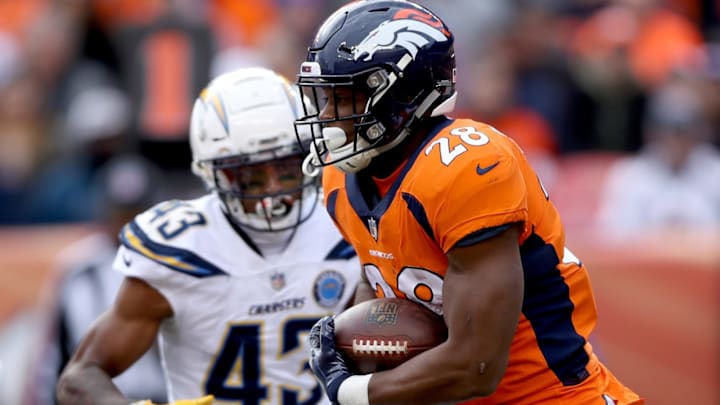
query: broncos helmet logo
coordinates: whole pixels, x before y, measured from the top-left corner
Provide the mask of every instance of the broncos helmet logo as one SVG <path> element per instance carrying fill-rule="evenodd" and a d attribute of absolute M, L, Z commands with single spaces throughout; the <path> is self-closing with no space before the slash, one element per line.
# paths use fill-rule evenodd
<path fill-rule="evenodd" d="M 353 59 L 356 61 L 362 58 L 362 61 L 368 61 L 372 59 L 375 53 L 381 50 L 392 49 L 399 47 L 405 48 L 411 55 L 414 60 L 419 49 L 428 44 L 433 40 L 440 42 L 444 42 L 449 38 L 439 29 L 420 21 L 411 19 L 402 19 L 397 20 L 385 21 L 372 31 L 356 46 L 353 49 Z"/>

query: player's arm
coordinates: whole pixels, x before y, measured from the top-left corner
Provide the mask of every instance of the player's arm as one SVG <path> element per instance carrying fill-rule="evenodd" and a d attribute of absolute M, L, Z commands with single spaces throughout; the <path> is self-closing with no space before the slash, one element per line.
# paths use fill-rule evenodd
<path fill-rule="evenodd" d="M 445 321 L 448 327 L 447 341 L 413 358 L 391 370 L 365 375 L 351 375 L 341 356 L 335 351 L 333 319 L 329 317 L 321 319 L 313 328 L 309 336 L 311 351 L 310 365 L 316 376 L 322 383 L 329 398 L 340 405 L 431 404 L 460 401 L 493 393 L 504 374 L 508 361 L 511 342 L 519 320 L 523 294 L 523 273 L 518 244 L 519 231 L 517 226 L 512 226 L 495 236 L 467 247 L 454 247 L 449 254 L 449 266 L 444 281 L 443 292 Z"/>
<path fill-rule="evenodd" d="M 135 278 L 126 278 L 119 291 L 113 306 L 95 321 L 60 376 L 57 388 L 57 397 L 60 404 L 76 405 L 83 404 L 118 404 L 127 405 L 130 401 L 124 397 L 112 382 L 112 378 L 121 373 L 141 357 L 153 344 L 162 320 L 173 315 L 172 308 L 166 299 L 156 290 L 145 282 Z"/>
<path fill-rule="evenodd" d="M 500 234 L 469 247 L 456 247 L 449 252 L 449 267 L 444 280 L 443 295 L 444 316 L 448 329 L 448 338 L 446 342 L 413 358 L 394 369 L 374 374 L 370 380 L 368 389 L 370 404 L 428 404 L 451 401 L 459 401 L 478 396 L 486 396 L 493 393 L 505 372 L 508 361 L 511 342 L 519 320 L 523 294 L 523 273 L 518 244 L 519 230 L 515 225 Z"/>

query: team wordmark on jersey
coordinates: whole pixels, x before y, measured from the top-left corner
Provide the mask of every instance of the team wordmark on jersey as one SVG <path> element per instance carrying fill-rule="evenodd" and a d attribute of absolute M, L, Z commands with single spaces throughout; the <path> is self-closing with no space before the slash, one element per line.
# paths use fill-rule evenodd
<path fill-rule="evenodd" d="M 265 304 L 261 304 L 251 305 L 248 311 L 248 315 L 253 316 L 268 314 L 283 311 L 301 309 L 305 306 L 305 297 L 297 297 L 295 298 L 290 298 Z"/>

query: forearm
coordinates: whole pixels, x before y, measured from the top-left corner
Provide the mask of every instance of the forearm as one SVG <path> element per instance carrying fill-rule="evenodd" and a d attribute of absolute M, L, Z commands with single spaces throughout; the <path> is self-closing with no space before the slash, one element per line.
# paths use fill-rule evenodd
<path fill-rule="evenodd" d="M 91 365 L 85 365 L 77 364 L 70 364 L 63 372 L 59 380 L 57 388 L 57 397 L 59 405 L 128 405 L 131 401 L 125 398 L 112 381 L 110 376 L 97 366 Z"/>
<path fill-rule="evenodd" d="M 371 379 L 368 388 L 370 405 L 377 405 L 394 404 L 398 405 L 409 404 L 428 404 L 451 403 L 462 401 L 477 396 L 483 396 L 491 394 L 497 385 L 498 375 L 495 371 L 498 367 L 504 370 L 506 364 L 494 364 L 478 359 L 474 360 L 465 356 L 459 356 L 447 342 L 437 347 L 421 354 L 391 370 L 375 373 Z"/>

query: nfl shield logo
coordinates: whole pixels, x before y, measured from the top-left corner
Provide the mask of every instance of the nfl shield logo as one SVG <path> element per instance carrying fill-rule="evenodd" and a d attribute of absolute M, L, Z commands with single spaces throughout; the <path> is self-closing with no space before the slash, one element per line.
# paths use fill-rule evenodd
<path fill-rule="evenodd" d="M 377 224 L 376 220 L 372 217 L 369 217 L 367 221 L 369 231 L 374 240 L 377 241 L 378 235 L 378 231 Z"/>
<path fill-rule="evenodd" d="M 367 316 L 367 322 L 376 324 L 381 326 L 386 324 L 390 325 L 396 323 L 399 311 L 398 305 L 396 303 L 388 302 L 378 303 L 372 305 L 369 310 Z"/>
<path fill-rule="evenodd" d="M 271 287 L 275 290 L 281 290 L 285 285 L 285 277 L 283 273 L 275 273 L 271 275 Z"/>

